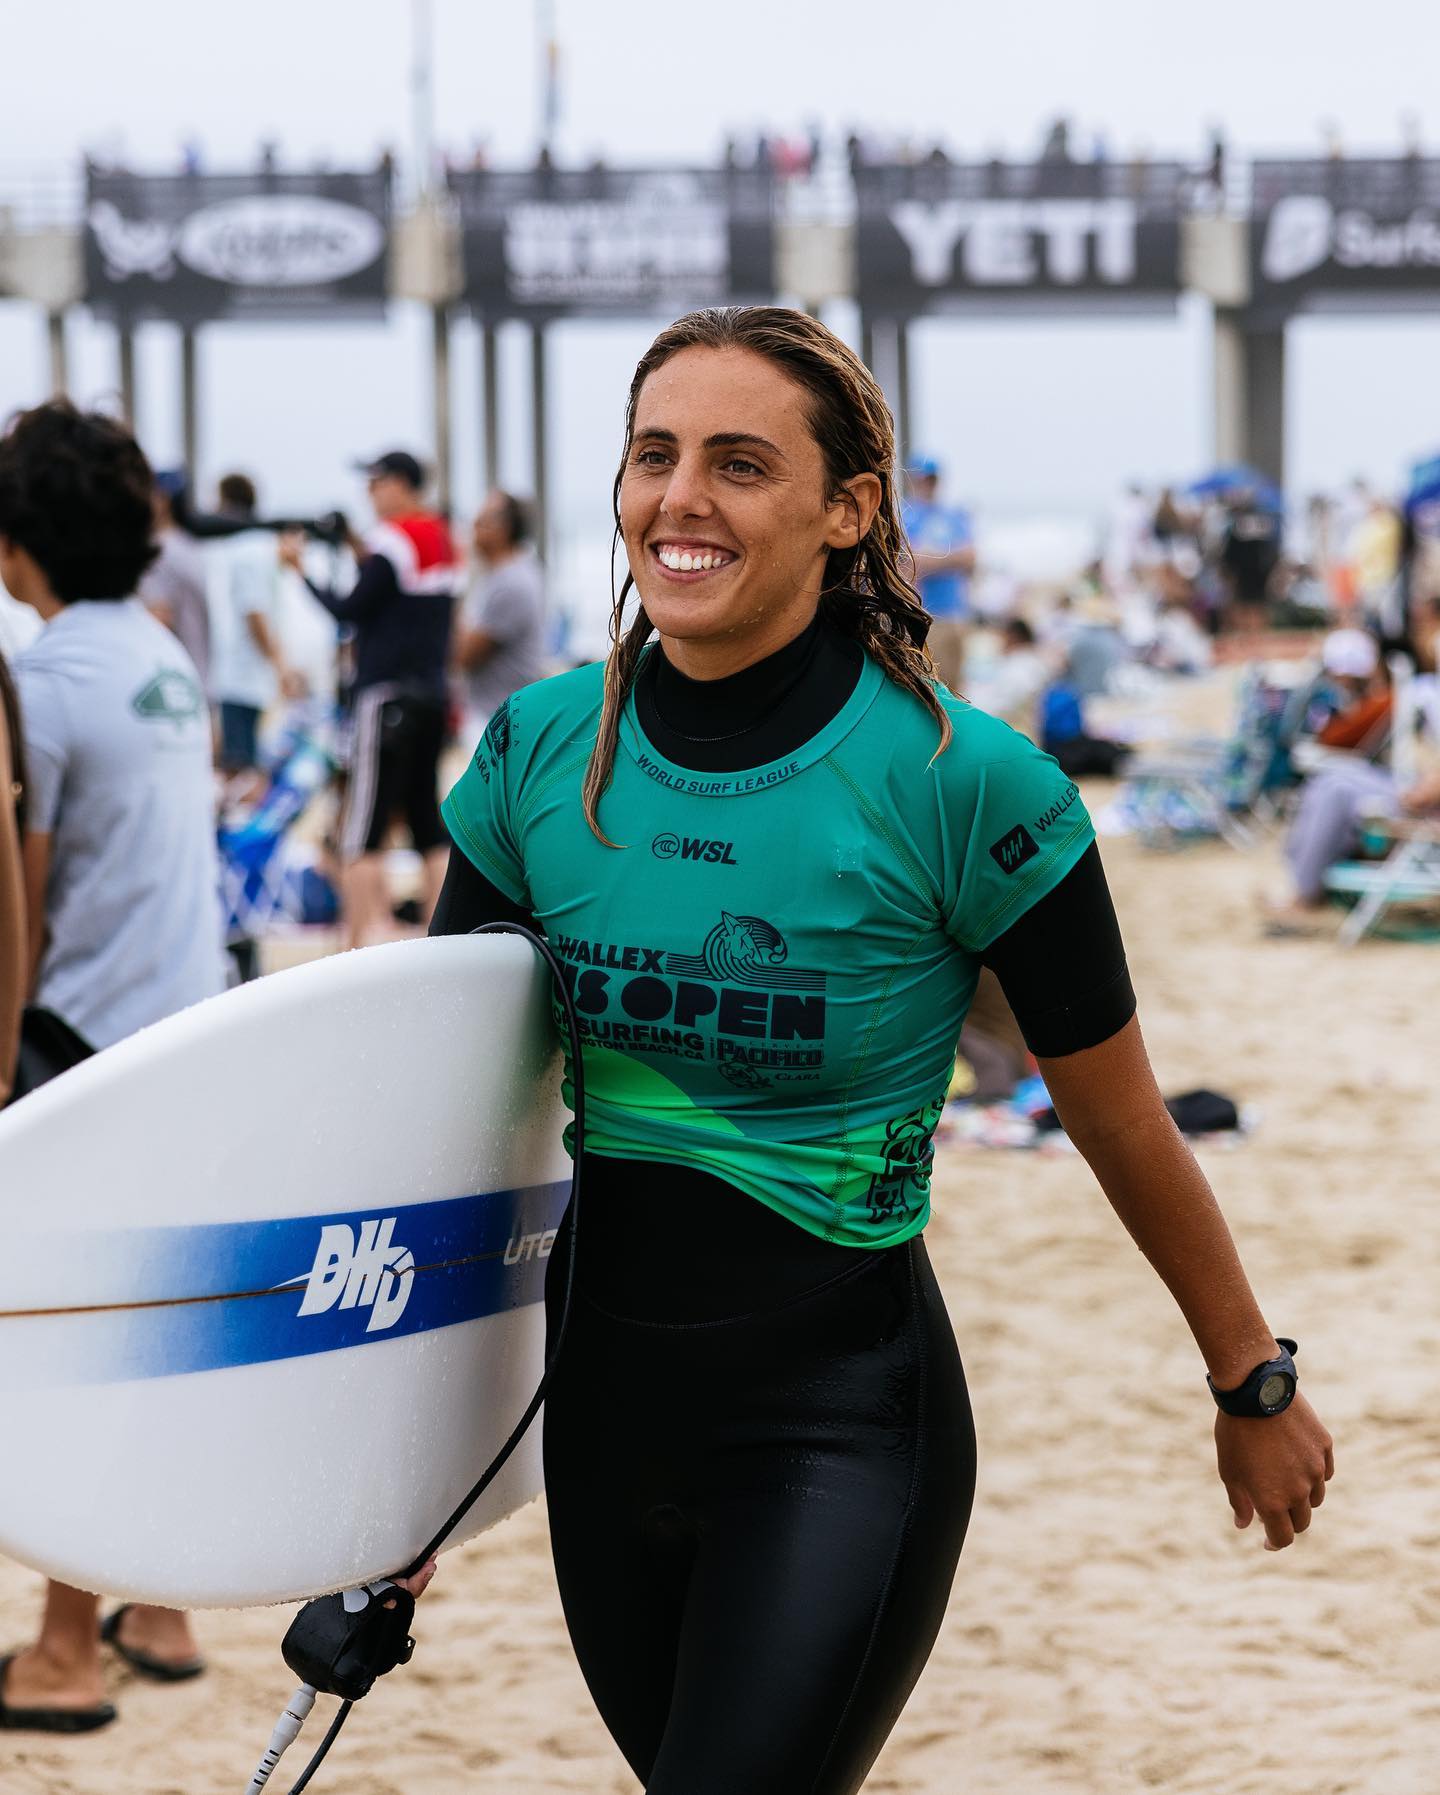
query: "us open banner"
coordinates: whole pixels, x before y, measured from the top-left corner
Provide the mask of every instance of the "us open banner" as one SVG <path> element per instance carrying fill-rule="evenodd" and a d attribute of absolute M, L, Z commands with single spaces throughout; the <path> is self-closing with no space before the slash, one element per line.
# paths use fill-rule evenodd
<path fill-rule="evenodd" d="M 1440 159 L 1415 156 L 1390 159 L 1332 159 L 1324 161 L 1257 161 L 1253 166 L 1251 245 L 1254 299 L 1288 306 L 1363 293 L 1369 302 L 1389 293 L 1401 301 L 1440 291 Z"/>
<path fill-rule="evenodd" d="M 857 289 L 862 306 L 873 314 L 903 317 L 996 299 L 1063 298 L 1167 304 L 1180 292 L 1179 220 L 1195 178 L 1176 163 L 1013 163 L 959 164 L 933 162 L 914 165 L 857 168 Z"/>
<path fill-rule="evenodd" d="M 366 173 L 290 173 L 143 175 L 90 171 L 87 182 L 85 248 L 86 302 L 103 315 L 126 319 L 163 318 L 191 324 L 209 320 L 379 316 L 384 307 L 390 227 L 390 178 L 379 169 Z"/>
<path fill-rule="evenodd" d="M 774 293 L 773 181 L 767 170 L 558 170 L 475 170 L 451 174 L 450 183 L 461 221 L 465 300 L 478 315 L 492 320 L 657 312 L 675 313 L 699 305 L 768 300 Z"/>

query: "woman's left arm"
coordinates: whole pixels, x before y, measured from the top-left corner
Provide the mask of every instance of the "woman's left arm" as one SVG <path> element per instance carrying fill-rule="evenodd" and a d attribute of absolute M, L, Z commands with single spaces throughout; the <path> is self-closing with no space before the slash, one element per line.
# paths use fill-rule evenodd
<path fill-rule="evenodd" d="M 1216 1386 L 1225 1391 L 1242 1383 L 1256 1365 L 1279 1356 L 1279 1347 L 1259 1308 L 1218 1204 L 1192 1152 L 1165 1109 L 1134 1016 L 1119 1031 L 1097 1045 L 1037 1061 L 1059 1119 L 1090 1166 L 1120 1220 L 1170 1290 L 1189 1325 Z M 1239 1527 L 1246 1527 L 1258 1511 L 1267 1534 L 1267 1549 L 1282 1549 L 1308 1527 L 1334 1469 L 1331 1437 L 1301 1393 L 1284 1412 L 1265 1418 L 1239 1418 L 1216 1412 L 1217 1463 Z"/>

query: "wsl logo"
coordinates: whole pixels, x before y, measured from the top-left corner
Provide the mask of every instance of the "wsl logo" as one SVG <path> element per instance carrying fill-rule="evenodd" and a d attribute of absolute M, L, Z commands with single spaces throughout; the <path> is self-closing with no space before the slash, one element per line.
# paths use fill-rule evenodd
<path fill-rule="evenodd" d="M 683 836 L 665 830 L 652 840 L 652 852 L 657 859 L 694 861 L 731 866 L 738 864 L 733 855 L 734 842 Z"/>
<path fill-rule="evenodd" d="M 392 1243 L 395 1216 L 364 1220 L 358 1234 L 346 1223 L 327 1224 L 323 1227 L 311 1271 L 305 1281 L 305 1293 L 297 1315 L 316 1315 L 334 1309 L 370 1308 L 366 1333 L 386 1331 L 399 1321 L 409 1299 L 415 1275 L 414 1258 L 408 1248 Z"/>

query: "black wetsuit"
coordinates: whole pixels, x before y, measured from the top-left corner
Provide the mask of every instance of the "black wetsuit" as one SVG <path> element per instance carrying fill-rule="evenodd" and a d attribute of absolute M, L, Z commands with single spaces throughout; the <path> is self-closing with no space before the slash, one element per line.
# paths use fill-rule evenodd
<path fill-rule="evenodd" d="M 562 1600 L 578 1659 L 604 1721 L 650 1795 L 847 1795 L 861 1786 L 928 1657 L 944 1613 L 974 1494 L 975 1446 L 963 1369 L 921 1237 L 869 1252 L 818 1238 L 729 1184 L 697 1169 L 589 1154 L 571 1333 L 545 1413 L 545 1461 L 552 1544 Z M 815 625 L 781 653 L 724 681 L 694 683 L 652 654 L 636 698 L 645 733 L 672 762 L 705 773 L 764 765 L 808 739 L 844 704 L 861 666 L 855 646 Z M 1034 1050 L 1055 1056 L 1098 1043 L 1123 1026 L 1135 1008 L 1113 912 L 1094 848 L 986 952 Z M 487 920 L 534 920 L 456 852 L 432 930 L 459 933 Z M 550 1263 L 551 1324 L 570 1241 L 565 1236 Z"/>

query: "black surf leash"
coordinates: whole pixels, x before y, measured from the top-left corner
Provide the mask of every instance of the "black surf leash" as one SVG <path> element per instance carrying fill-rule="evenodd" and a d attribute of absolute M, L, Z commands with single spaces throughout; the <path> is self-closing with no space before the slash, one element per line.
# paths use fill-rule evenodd
<path fill-rule="evenodd" d="M 282 1642 L 282 1656 L 301 1682 L 272 1733 L 271 1741 L 245 1793 L 260 1795 L 286 1749 L 296 1739 L 320 1692 L 341 1697 L 341 1704 L 326 1735 L 288 1795 L 302 1795 L 341 1730 L 355 1702 L 367 1694 L 378 1677 L 409 1661 L 416 1644 L 409 1632 L 416 1598 L 386 1578 L 361 1588 L 313 1599 L 298 1611 Z M 483 1494 L 510 1459 L 540 1409 L 559 1358 L 570 1317 L 575 1270 L 575 1244 L 584 1142 L 584 1081 L 578 1018 L 563 968 L 547 941 L 520 923 L 496 922 L 480 925 L 468 933 L 510 933 L 525 937 L 550 968 L 565 1017 L 570 1046 L 573 1107 L 573 1160 L 569 1205 L 569 1249 L 559 1321 L 538 1385 L 514 1429 L 471 1489 L 399 1576 L 412 1577 L 424 1565 Z"/>

